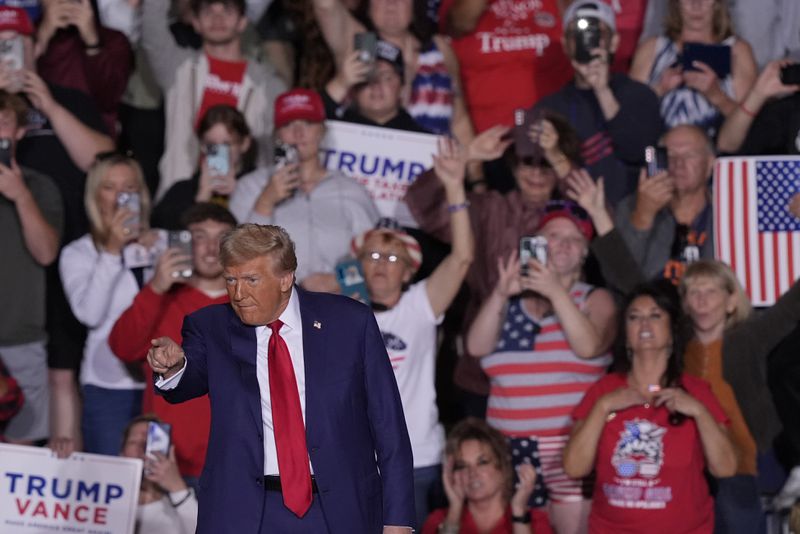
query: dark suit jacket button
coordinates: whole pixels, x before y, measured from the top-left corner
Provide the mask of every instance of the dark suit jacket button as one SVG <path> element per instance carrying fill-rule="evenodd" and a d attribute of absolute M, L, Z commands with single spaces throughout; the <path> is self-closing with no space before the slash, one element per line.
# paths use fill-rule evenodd
<path fill-rule="evenodd" d="M 310 453 L 314 453 L 318 451 L 318 447 L 313 447 L 310 449 Z"/>

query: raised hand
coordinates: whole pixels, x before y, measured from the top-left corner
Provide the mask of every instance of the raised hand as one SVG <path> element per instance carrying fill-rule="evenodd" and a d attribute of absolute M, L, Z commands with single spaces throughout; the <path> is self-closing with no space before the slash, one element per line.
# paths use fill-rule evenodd
<path fill-rule="evenodd" d="M 505 151 L 511 144 L 513 140 L 506 137 L 510 130 L 510 127 L 499 125 L 490 128 L 482 132 L 473 138 L 468 147 L 468 159 L 472 161 L 490 161 L 501 157 Z"/>
<path fill-rule="evenodd" d="M 609 78 L 608 51 L 602 48 L 596 48 L 591 51 L 593 58 L 589 63 L 583 64 L 573 61 L 572 64 L 575 70 L 580 73 L 590 87 L 596 92 L 603 90 L 608 88 Z"/>
<path fill-rule="evenodd" d="M 494 290 L 499 295 L 505 299 L 522 291 L 520 274 L 521 268 L 518 256 L 518 250 L 513 250 L 506 261 L 501 258 L 497 258 L 498 276 L 498 280 Z"/>
<path fill-rule="evenodd" d="M 23 91 L 29 98 L 34 107 L 40 111 L 49 118 L 57 104 L 53 98 L 49 89 L 43 80 L 34 72 L 26 69 L 23 73 Z"/>
<path fill-rule="evenodd" d="M 536 470 L 532 464 L 526 462 L 517 466 L 516 470 L 519 480 L 510 503 L 513 515 L 526 515 L 528 512 L 528 502 L 534 490 L 537 477 Z"/>
<path fill-rule="evenodd" d="M 112 254 L 119 254 L 126 244 L 137 239 L 141 231 L 141 221 L 132 224 L 131 220 L 138 215 L 123 206 L 115 210 L 108 227 L 108 233 L 105 242 L 103 243 L 105 250 Z"/>
<path fill-rule="evenodd" d="M 174 446 L 169 449 L 169 457 L 160 452 L 151 453 L 145 460 L 145 478 L 150 481 L 155 483 L 164 490 L 171 493 L 177 491 L 184 490 L 188 487 L 180 474 L 176 461 L 175 455 Z"/>
<path fill-rule="evenodd" d="M 590 216 L 599 237 L 605 235 L 614 228 L 614 224 L 605 202 L 604 187 L 604 181 L 602 177 L 595 182 L 584 168 L 569 174 L 566 179 L 567 187 L 566 196 L 582 207 Z"/>
<path fill-rule="evenodd" d="M 147 360 L 154 374 L 162 375 L 166 379 L 170 378 L 182 368 L 185 361 L 185 355 L 181 347 L 169 337 L 162 337 L 151 340 L 151 347 L 147 354 Z"/>
<path fill-rule="evenodd" d="M 164 294 L 171 288 L 174 283 L 185 281 L 179 275 L 179 271 L 192 261 L 191 256 L 186 254 L 182 249 L 174 248 L 168 248 L 159 257 L 155 266 L 155 273 L 150 283 L 151 289 L 157 294 Z"/>
<path fill-rule="evenodd" d="M 533 291 L 549 299 L 551 299 L 559 293 L 565 292 L 564 288 L 560 283 L 556 274 L 548 265 L 540 263 L 537 259 L 530 259 L 528 263 L 526 273 L 520 277 L 520 281 L 521 289 Z"/>
<path fill-rule="evenodd" d="M 440 137 L 437 142 L 438 148 L 438 154 L 433 155 L 433 166 L 435 173 L 446 189 L 458 189 L 463 187 L 466 171 L 467 156 L 466 152 L 456 140 L 444 137 Z"/>
<path fill-rule="evenodd" d="M 463 471 L 455 470 L 455 460 L 452 455 L 448 455 L 445 461 L 444 472 L 442 479 L 446 496 L 450 507 L 462 507 L 465 500 L 466 494 L 464 475 Z"/>
<path fill-rule="evenodd" d="M 275 206 L 284 200 L 290 197 L 300 185 L 300 181 L 299 164 L 294 163 L 277 168 L 270 178 L 267 186 L 263 189 L 255 203 L 255 210 L 260 213 L 267 215 L 271 215 Z"/>
<path fill-rule="evenodd" d="M 670 203 L 673 197 L 674 187 L 674 180 L 665 170 L 649 178 L 643 168 L 640 172 L 634 215 L 634 226 L 643 229 L 649 228 L 658 212 Z"/>
<path fill-rule="evenodd" d="M 786 66 L 793 64 L 791 60 L 777 60 L 771 62 L 766 65 L 758 77 L 753 87 L 752 92 L 757 94 L 760 98 L 764 100 L 775 97 L 779 98 L 800 90 L 800 85 L 787 85 L 783 84 L 780 77 L 781 69 Z"/>

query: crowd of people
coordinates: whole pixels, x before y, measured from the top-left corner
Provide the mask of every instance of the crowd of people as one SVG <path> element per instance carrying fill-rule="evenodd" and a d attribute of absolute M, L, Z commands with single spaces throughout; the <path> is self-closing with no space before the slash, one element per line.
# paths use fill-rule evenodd
<path fill-rule="evenodd" d="M 204 503 L 224 501 L 224 470 L 251 475 L 222 452 L 216 428 L 238 402 L 222 407 L 203 393 L 234 394 L 191 355 L 221 306 L 271 340 L 230 340 L 231 359 L 245 349 L 272 359 L 274 340 L 286 338 L 292 356 L 320 321 L 301 332 L 283 316 L 273 333 L 253 310 L 273 299 L 303 314 L 316 293 L 340 294 L 369 306 L 391 367 L 413 459 L 413 518 L 384 502 L 382 523 L 365 506 L 357 524 L 415 529 L 424 533 L 569 534 L 616 532 L 767 533 L 766 495 L 777 514 L 800 499 L 800 283 L 795 282 L 770 308 L 754 309 L 733 269 L 716 258 L 712 179 L 716 157 L 800 155 L 800 8 L 788 0 L 0 0 L 0 442 L 51 447 L 62 458 L 76 451 L 140 458 L 146 463 L 139 497 L 139 532 L 213 532 L 221 523 Z M 414 178 L 402 200 L 408 220 L 387 219 L 366 187 L 323 157 L 329 120 L 440 136 L 431 167 Z M 365 469 L 358 447 L 334 467 L 335 456 L 315 455 L 316 377 L 296 376 L 306 425 L 314 496 L 337 471 Z M 264 492 L 282 492 L 288 508 L 316 528 L 346 532 L 331 522 L 347 509 L 316 498 L 300 514 L 289 503 L 285 465 L 264 460 Z M 365 373 L 365 391 L 381 396 L 367 418 L 395 421 L 382 367 L 327 365 L 324 387 Z M 259 290 L 255 235 L 280 241 L 282 266 L 272 292 Z M 381 475 L 394 483 L 405 438 L 370 436 Z M 148 423 L 165 423 L 172 429 L 168 454 L 144 454 Z M 780 209 L 800 224 L 800 190 L 794 165 L 785 165 L 795 186 Z M 259 362 L 247 384 L 255 388 L 278 371 Z M 264 440 L 264 451 L 281 455 L 280 439 Z M 351 325 L 371 343 L 372 322 Z M 371 434 L 358 420 L 352 439 Z"/>

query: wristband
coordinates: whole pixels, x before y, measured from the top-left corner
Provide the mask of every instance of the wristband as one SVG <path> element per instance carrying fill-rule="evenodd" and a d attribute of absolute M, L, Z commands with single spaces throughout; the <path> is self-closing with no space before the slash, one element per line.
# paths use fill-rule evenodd
<path fill-rule="evenodd" d="M 457 204 L 448 204 L 447 209 L 448 213 L 455 213 L 464 209 L 467 209 L 470 205 L 469 201 L 464 201 L 464 202 Z"/>
<path fill-rule="evenodd" d="M 756 118 L 756 113 L 753 112 L 746 108 L 745 104 L 743 99 L 739 104 L 740 109 L 747 115 L 752 118 Z"/>
<path fill-rule="evenodd" d="M 531 518 L 529 514 L 517 515 L 513 515 L 512 513 L 511 519 L 513 523 L 530 524 L 531 522 Z"/>
<path fill-rule="evenodd" d="M 174 502 L 172 498 L 172 493 L 167 493 L 167 497 L 170 503 L 175 509 L 184 503 L 191 497 L 193 492 L 192 488 L 188 488 L 184 490 L 186 493 L 178 502 Z M 181 491 L 173 493 L 183 493 Z"/>

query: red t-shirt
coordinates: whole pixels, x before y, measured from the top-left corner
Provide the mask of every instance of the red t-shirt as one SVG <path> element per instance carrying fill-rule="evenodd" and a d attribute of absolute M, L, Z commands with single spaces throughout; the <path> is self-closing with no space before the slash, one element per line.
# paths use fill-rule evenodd
<path fill-rule="evenodd" d="M 648 0 L 609 0 L 610 5 L 615 9 L 616 15 L 617 32 L 620 38 L 619 46 L 614 56 L 614 60 L 611 67 L 611 71 L 628 74 L 633 56 L 638 45 L 639 38 L 643 29 L 644 19 Z"/>
<path fill-rule="evenodd" d="M 132 304 L 119 318 L 109 334 L 109 344 L 113 352 L 123 361 L 132 364 L 141 362 L 145 375 L 145 383 L 153 384 L 152 368 L 144 361 L 152 339 L 166 335 L 180 344 L 182 340 L 181 331 L 185 316 L 207 306 L 229 302 L 227 294 L 212 298 L 189 285 L 181 284 L 162 295 L 155 294 L 150 285 L 145 285 L 135 298 Z M 175 447 L 177 462 L 182 475 L 198 477 L 203 469 L 207 448 L 211 416 L 210 403 L 207 395 L 177 404 L 170 404 L 162 397 L 155 394 L 152 386 L 144 389 L 142 413 L 154 413 L 165 422 L 172 425 L 172 441 Z"/>
<path fill-rule="evenodd" d="M 562 27 L 556 0 L 490 0 L 474 31 L 467 35 L 453 40 L 452 45 L 460 65 L 463 88 L 469 113 L 477 133 L 499 124 L 512 125 L 513 111 L 519 108 L 529 108 L 539 100 L 561 88 L 572 76 L 572 67 L 561 47 Z M 439 13 L 439 20 L 444 23 L 448 12 L 455 0 L 443 0 Z"/>
<path fill-rule="evenodd" d="M 530 509 L 531 523 L 531 531 L 536 534 L 554 534 L 546 510 L 539 508 Z M 422 529 L 422 534 L 437 534 L 439 525 L 445 520 L 447 513 L 447 509 L 443 508 L 432 511 L 426 520 Z M 462 513 L 459 531 L 460 534 L 480 534 L 474 520 L 468 508 L 466 506 Z M 511 520 L 511 512 L 509 508 L 504 516 L 492 529 L 488 534 L 512 534 L 513 530 L 513 524 Z"/>
<path fill-rule="evenodd" d="M 199 123 L 208 109 L 216 105 L 228 105 L 236 108 L 241 90 L 247 64 L 244 60 L 234 62 L 217 59 L 207 55 L 209 70 L 206 80 L 200 107 L 196 116 L 195 124 Z"/>
<path fill-rule="evenodd" d="M 705 463 L 700 437 L 694 419 L 688 418 L 678 425 L 670 425 L 668 409 L 645 404 L 621 410 L 606 423 L 598 443 L 596 459 L 596 479 L 588 530 L 593 534 L 658 533 L 711 534 L 714 528 L 713 501 L 703 474 Z M 572 414 L 576 421 L 586 418 L 599 397 L 627 385 L 626 375 L 612 373 L 602 378 L 591 387 Z M 728 419 L 706 381 L 684 374 L 681 379 L 684 389 L 704 405 L 718 422 L 728 424 Z"/>

